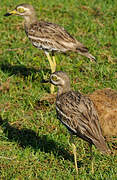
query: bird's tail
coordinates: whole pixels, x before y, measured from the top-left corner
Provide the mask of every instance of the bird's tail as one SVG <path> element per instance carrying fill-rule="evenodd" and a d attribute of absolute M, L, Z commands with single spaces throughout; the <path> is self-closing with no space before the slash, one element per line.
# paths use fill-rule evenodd
<path fill-rule="evenodd" d="M 87 54 L 83 54 L 91 60 L 91 61 L 95 61 L 96 63 L 96 59 L 92 54 L 88 53 Z"/>
<path fill-rule="evenodd" d="M 80 51 L 80 55 L 81 54 L 88 58 L 92 61 L 95 61 L 96 63 L 96 58 L 91 54 L 87 52 L 86 52 L 81 53 Z"/>
<path fill-rule="evenodd" d="M 102 137 L 101 135 L 99 140 L 94 140 L 93 142 L 96 147 L 104 154 L 110 154 L 111 152 L 107 145 L 103 136 Z"/>
<path fill-rule="evenodd" d="M 88 58 L 92 61 L 95 61 L 96 63 L 96 58 L 91 54 L 89 53 L 88 48 L 84 46 L 80 43 L 80 45 L 78 44 L 76 48 L 76 51 L 80 53 L 78 54 L 80 54 Z"/>

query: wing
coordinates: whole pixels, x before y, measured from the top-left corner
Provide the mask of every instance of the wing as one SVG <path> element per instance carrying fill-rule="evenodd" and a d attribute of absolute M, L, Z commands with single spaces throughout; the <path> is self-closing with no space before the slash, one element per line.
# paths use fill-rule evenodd
<path fill-rule="evenodd" d="M 90 142 L 94 140 L 98 140 L 101 132 L 98 119 L 98 116 L 94 106 L 91 100 L 88 98 L 84 96 L 79 93 L 74 92 L 70 92 L 66 95 L 63 95 L 64 97 L 61 96 L 57 102 L 57 111 L 58 117 L 65 126 L 73 133 L 77 135 L 85 140 Z"/>
<path fill-rule="evenodd" d="M 82 43 L 79 42 L 68 33 L 64 28 L 59 26 L 59 25 L 42 21 L 36 23 L 31 25 L 27 30 L 26 28 L 26 32 L 30 40 L 32 41 L 33 45 L 34 45 L 40 48 L 49 50 L 50 51 L 60 51 L 65 52 L 69 50 L 75 51 L 77 48 L 81 49 L 79 48 L 83 49 L 83 47 L 84 47 Z M 86 48 L 85 48 L 84 49 L 88 49 Z"/>

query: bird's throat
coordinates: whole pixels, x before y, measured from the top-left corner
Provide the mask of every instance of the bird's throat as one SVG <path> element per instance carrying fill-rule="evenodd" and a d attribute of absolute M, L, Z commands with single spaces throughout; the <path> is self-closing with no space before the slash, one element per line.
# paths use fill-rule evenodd
<path fill-rule="evenodd" d="M 27 27 L 31 27 L 29 26 L 37 21 L 37 17 L 36 16 L 32 14 L 32 16 L 24 16 L 25 22 L 25 26 Z"/>
<path fill-rule="evenodd" d="M 58 92 L 57 95 L 60 96 L 62 94 L 69 92 L 71 90 L 70 86 L 63 86 L 65 87 L 61 86 L 63 87 L 59 86 L 58 88 Z"/>

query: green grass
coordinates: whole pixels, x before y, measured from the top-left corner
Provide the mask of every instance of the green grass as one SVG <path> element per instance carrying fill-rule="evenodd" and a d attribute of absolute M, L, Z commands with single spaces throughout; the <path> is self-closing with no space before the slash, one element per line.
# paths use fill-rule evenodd
<path fill-rule="evenodd" d="M 16 0 L 7 0 L 1 2 L 0 13 L 0 96 L 0 110 L 1 114 L 0 123 L 0 179 L 38 179 L 42 180 L 51 179 L 62 180 L 60 179 L 71 180 L 77 178 L 74 165 L 72 150 L 68 143 L 69 135 L 66 129 L 56 118 L 55 105 L 47 103 L 39 105 L 40 99 L 45 96 L 49 89 L 50 85 L 41 83 L 42 79 L 48 77 L 50 73 L 50 68 L 44 52 L 40 51 L 32 46 L 25 34 L 23 26 L 23 18 L 13 16 L 7 18 L 3 16 L 7 11 L 12 9 L 20 2 Z M 90 93 L 97 89 L 108 87 L 117 90 L 117 11 L 117 0 L 104 1 L 100 0 L 84 0 L 80 1 L 76 0 L 40 0 L 38 1 L 30 0 L 30 2 L 36 8 L 38 17 L 42 19 L 62 25 L 68 31 L 80 41 L 88 47 L 90 51 L 97 59 L 97 63 L 92 63 L 86 58 L 77 54 L 72 53 L 67 56 L 60 54 L 56 54 L 57 64 L 57 70 L 62 70 L 68 73 L 71 79 L 71 83 L 74 89 L 84 93 Z M 93 152 L 95 159 L 95 172 L 92 176 L 91 169 L 91 162 L 89 156 L 89 149 L 87 143 L 78 138 L 75 137 L 77 149 L 79 172 L 79 179 L 86 180 L 113 180 L 117 179 L 117 156 L 107 156 L 101 155 L 99 151 L 93 146 Z M 20 3 L 25 2 L 21 0 Z"/>

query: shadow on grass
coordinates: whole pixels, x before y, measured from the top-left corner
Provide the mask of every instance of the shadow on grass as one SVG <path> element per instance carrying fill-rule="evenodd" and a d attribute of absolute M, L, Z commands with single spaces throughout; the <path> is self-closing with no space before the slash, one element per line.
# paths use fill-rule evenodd
<path fill-rule="evenodd" d="M 74 162 L 73 157 L 73 155 L 70 155 L 69 152 L 62 147 L 58 146 L 57 142 L 56 142 L 48 137 L 47 135 L 39 136 L 32 130 L 28 129 L 19 129 L 10 125 L 8 122 L 8 120 L 2 120 L 1 116 L 0 118 L 0 125 L 2 128 L 4 134 L 5 132 L 5 134 L 9 141 L 13 142 L 17 142 L 22 148 L 31 147 L 36 151 L 39 149 L 44 152 L 46 153 L 53 152 L 55 156 L 59 158 L 62 157 L 67 160 Z M 81 167 L 81 162 L 78 162 L 78 166 Z"/>
<path fill-rule="evenodd" d="M 50 75 L 50 70 L 48 69 L 38 69 L 32 68 L 34 67 L 29 68 L 23 65 L 11 65 L 11 64 L 7 62 L 3 62 L 5 63 L 0 64 L 0 69 L 5 73 L 9 73 L 9 76 L 16 75 L 20 77 L 23 77 L 25 81 L 26 80 L 28 80 L 26 79 L 30 76 L 31 77 L 31 81 L 33 82 L 35 81 L 39 81 L 42 85 L 43 81 L 43 74 L 49 73 Z M 43 86 L 42 86 L 44 90 L 48 92 L 49 91 L 48 88 L 49 87 Z"/>
<path fill-rule="evenodd" d="M 10 73 L 10 77 L 12 75 L 17 75 L 25 77 L 23 78 L 30 76 L 35 77 L 36 73 L 39 73 L 39 77 L 43 78 L 42 77 L 42 71 L 45 73 L 47 73 L 51 71 L 48 69 L 38 69 L 32 68 L 34 67 L 29 68 L 23 65 L 11 65 L 11 64 L 7 62 L 6 64 L 6 62 L 1 64 L 0 65 L 1 70 L 5 73 L 5 72 Z M 34 79 L 35 81 L 35 78 Z"/>

